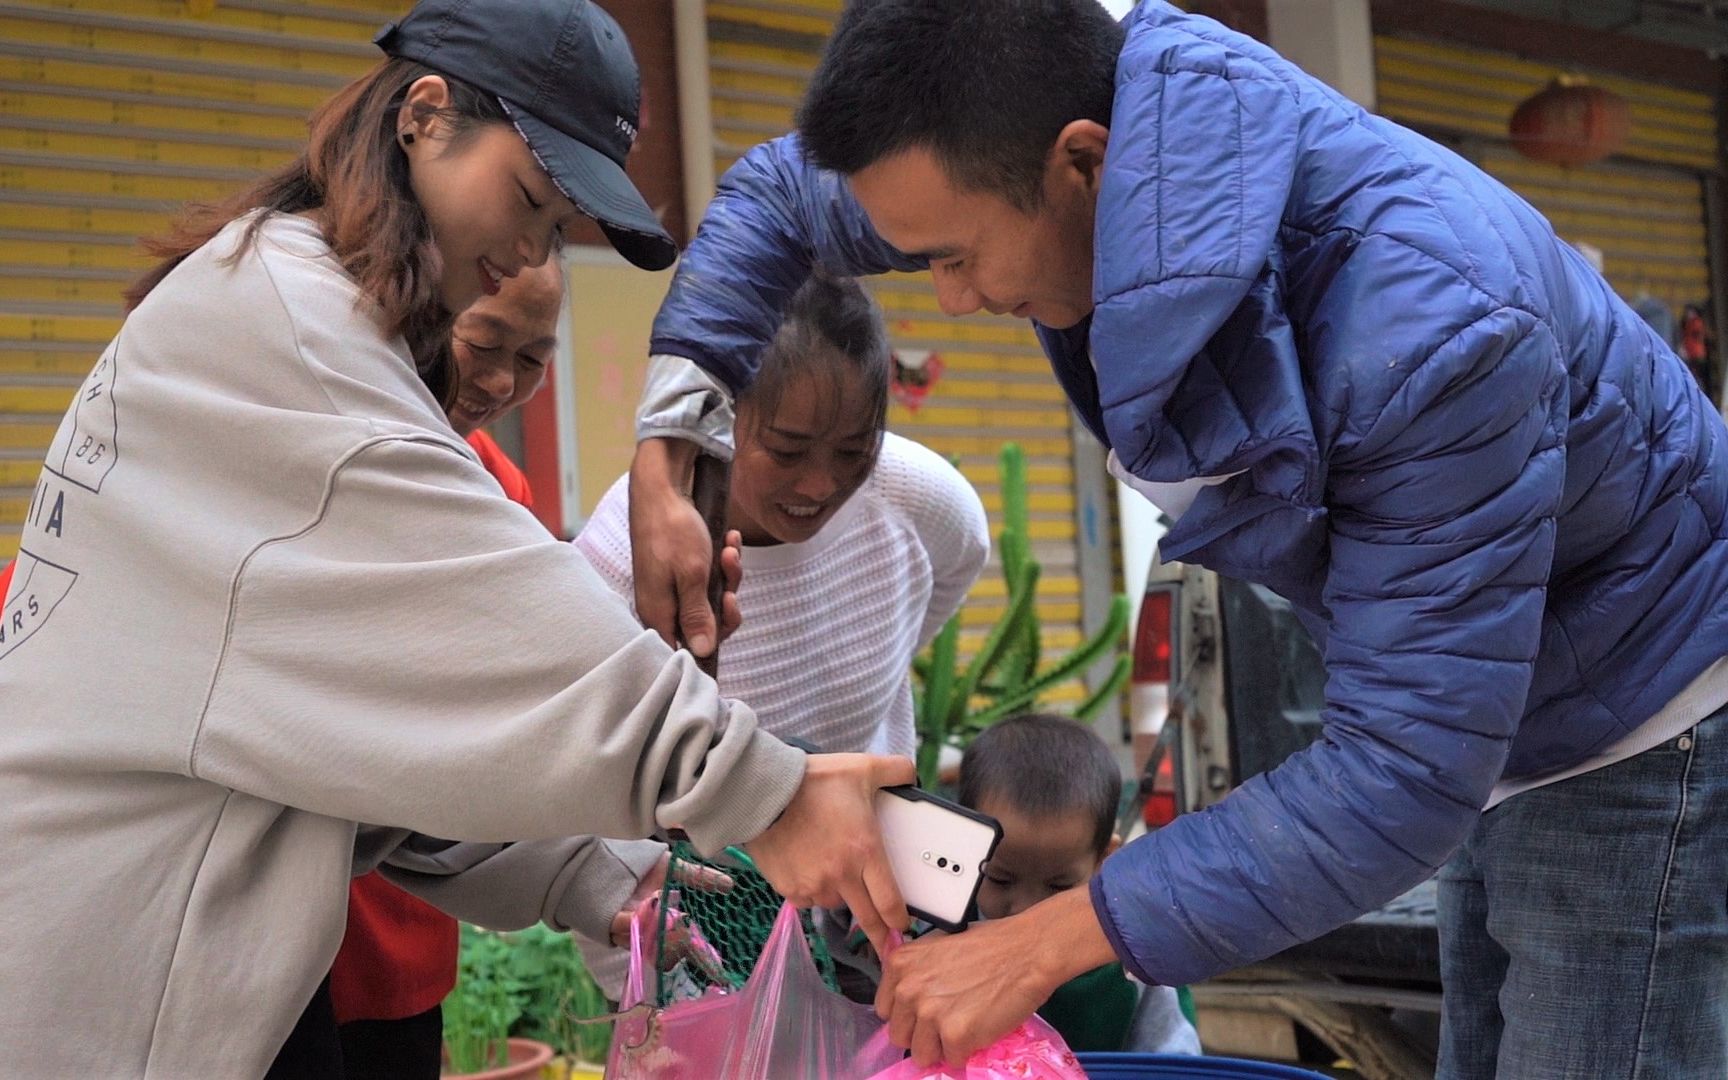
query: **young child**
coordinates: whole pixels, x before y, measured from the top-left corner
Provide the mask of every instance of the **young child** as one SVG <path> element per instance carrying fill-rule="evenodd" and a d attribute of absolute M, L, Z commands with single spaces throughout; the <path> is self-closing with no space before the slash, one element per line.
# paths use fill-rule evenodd
<path fill-rule="evenodd" d="M 1056 715 L 1026 714 L 1004 720 L 982 732 L 967 750 L 960 768 L 959 802 L 999 820 L 1004 835 L 986 870 L 977 901 L 981 918 L 996 919 L 1012 916 L 1060 892 L 1085 885 L 1122 840 L 1113 832 L 1122 786 L 1121 772 L 1107 746 L 1090 728 L 1074 720 Z M 1060 987 L 1038 1011 L 1077 1052 L 1127 1050 L 1198 1055 L 1199 1036 L 1180 1010 L 1174 989 L 1132 982 L 1118 962 L 1081 975 Z"/>

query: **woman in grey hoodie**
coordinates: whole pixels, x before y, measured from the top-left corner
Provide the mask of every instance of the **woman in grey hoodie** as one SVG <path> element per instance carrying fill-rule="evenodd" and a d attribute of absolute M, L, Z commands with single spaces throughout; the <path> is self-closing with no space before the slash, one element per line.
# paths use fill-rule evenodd
<path fill-rule="evenodd" d="M 131 290 L 131 312 L 64 417 L 34 494 L 0 628 L 0 969 L 0 1060 L 17 1076 L 261 1076 L 337 950 L 350 874 L 383 862 L 392 878 L 456 913 L 600 930 L 628 891 L 630 850 L 561 836 L 641 837 L 677 826 L 705 849 L 745 842 L 770 880 L 792 900 L 862 908 L 876 931 L 906 919 L 868 809 L 874 787 L 912 779 L 909 761 L 860 755 L 806 757 L 758 730 L 748 707 L 722 699 L 691 657 L 643 629 L 579 554 L 507 499 L 445 418 L 441 340 L 454 313 L 525 267 L 542 264 L 583 215 L 597 218 L 626 258 L 655 269 L 671 261 L 673 245 L 623 174 L 638 102 L 635 64 L 615 22 L 585 0 L 434 0 L 378 35 L 388 59 L 319 110 L 304 155 L 222 206 L 195 211 L 156 250 L 163 261 Z"/>

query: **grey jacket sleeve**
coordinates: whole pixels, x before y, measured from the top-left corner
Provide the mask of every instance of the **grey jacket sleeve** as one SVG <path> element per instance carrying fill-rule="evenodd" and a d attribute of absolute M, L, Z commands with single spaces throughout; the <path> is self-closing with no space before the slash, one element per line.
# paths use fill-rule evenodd
<path fill-rule="evenodd" d="M 594 835 L 634 839 L 679 826 L 706 852 L 753 839 L 772 823 L 802 781 L 803 755 L 760 730 L 749 707 L 725 700 L 687 652 L 671 650 L 642 626 L 575 548 L 551 537 L 527 510 L 499 497 L 496 483 L 454 442 L 425 436 L 386 436 L 361 444 L 333 469 L 325 502 L 305 528 L 260 545 L 247 559 L 233 588 L 229 633 L 191 752 L 192 774 L 233 789 L 335 818 L 386 824 L 452 840 L 503 842 Z"/>
<path fill-rule="evenodd" d="M 705 451 L 724 460 L 731 460 L 733 452 L 734 403 L 730 389 L 691 360 L 674 355 L 655 355 L 650 361 L 638 410 L 636 431 L 638 441 L 659 437 L 680 438 L 697 443 Z"/>
<path fill-rule="evenodd" d="M 356 872 L 375 867 L 387 880 L 454 917 L 494 929 L 519 929 L 541 921 L 556 930 L 572 931 L 603 941 L 609 937 L 611 921 L 667 848 L 657 841 L 610 841 L 588 836 L 507 844 L 454 842 L 396 830 L 363 827 L 356 845 Z"/>

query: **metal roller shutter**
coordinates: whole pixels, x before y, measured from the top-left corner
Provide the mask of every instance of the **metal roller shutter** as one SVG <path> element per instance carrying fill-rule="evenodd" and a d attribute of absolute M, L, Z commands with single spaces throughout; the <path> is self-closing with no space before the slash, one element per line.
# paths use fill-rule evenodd
<path fill-rule="evenodd" d="M 326 0 L 316 5 L 270 0 L 30 0 L 0 3 L 0 559 L 12 557 L 43 453 L 75 388 L 120 323 L 120 290 L 146 263 L 136 239 L 163 231 L 178 204 L 221 197 L 257 173 L 290 158 L 304 141 L 306 114 L 331 92 L 369 68 L 379 56 L 369 42 L 372 31 L 407 6 L 398 0 Z"/>
<path fill-rule="evenodd" d="M 890 409 L 889 428 L 954 457 L 981 495 L 996 532 L 1001 508 L 995 457 L 1004 441 L 1020 442 L 1029 459 L 1031 537 L 1044 569 L 1037 599 L 1048 650 L 1071 649 L 1081 637 L 1082 603 L 1079 575 L 1073 441 L 1067 404 L 1030 329 L 1018 321 L 987 316 L 953 319 L 940 314 L 927 274 L 884 276 L 868 283 L 884 309 L 896 348 L 933 351 L 942 357 L 942 378 L 916 413 L 896 404 Z M 841 3 L 837 0 L 735 0 L 706 4 L 713 170 L 717 177 L 751 146 L 792 129 L 793 115 Z M 1000 576 L 990 568 L 972 592 L 962 613 L 964 650 L 970 654 L 1002 612 L 1005 598 Z M 1079 688 L 1071 685 L 1060 700 L 1079 700 Z"/>
<path fill-rule="evenodd" d="M 1570 169 L 1532 161 L 1514 152 L 1508 139 L 1508 121 L 1516 106 L 1560 73 L 1557 67 L 1482 48 L 1380 35 L 1375 41 L 1379 108 L 1386 116 L 1449 141 L 1546 215 L 1563 239 L 1596 247 L 1603 253 L 1605 274 L 1621 295 L 1632 300 L 1644 293 L 1658 298 L 1676 313 L 1687 303 L 1709 307 L 1710 277 L 1703 175 L 1718 166 L 1715 102 L 1706 94 L 1590 72 L 1591 82 L 1620 94 L 1628 103 L 1632 124 L 1627 144 L 1612 161 Z"/>

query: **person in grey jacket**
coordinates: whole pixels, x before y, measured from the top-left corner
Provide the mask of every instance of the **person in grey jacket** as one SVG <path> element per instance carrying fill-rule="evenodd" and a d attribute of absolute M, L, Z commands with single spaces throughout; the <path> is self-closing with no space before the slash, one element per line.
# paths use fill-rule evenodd
<path fill-rule="evenodd" d="M 65 414 L 34 493 L 0 628 L 0 922 L 0 1071 L 19 1076 L 261 1076 L 337 951 L 350 875 L 385 861 L 395 880 L 457 914 L 604 930 L 623 895 L 585 887 L 629 857 L 573 834 L 636 838 L 678 827 L 705 851 L 743 842 L 769 880 L 792 900 L 865 910 L 876 933 L 907 921 L 869 810 L 875 787 L 912 779 L 909 760 L 859 755 L 806 756 L 759 730 L 749 707 L 722 699 L 691 658 L 643 628 L 579 553 L 506 498 L 447 420 L 443 341 L 454 313 L 526 267 L 541 265 L 584 214 L 598 218 L 627 258 L 663 268 L 674 248 L 621 170 L 637 114 L 636 68 L 617 24 L 585 0 L 427 2 L 378 37 L 389 58 L 314 114 L 307 152 L 224 205 L 193 213 L 157 250 L 163 261 L 131 290 L 131 311 Z"/>

